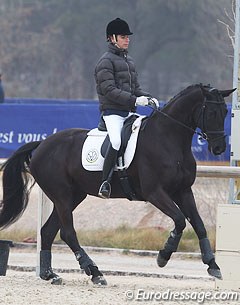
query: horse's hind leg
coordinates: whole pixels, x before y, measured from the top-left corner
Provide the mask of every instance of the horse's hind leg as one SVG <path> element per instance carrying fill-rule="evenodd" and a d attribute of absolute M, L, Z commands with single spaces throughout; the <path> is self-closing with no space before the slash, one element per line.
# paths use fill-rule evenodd
<path fill-rule="evenodd" d="M 62 191 L 57 194 L 58 199 L 54 198 L 50 196 L 49 197 L 53 202 L 58 216 L 59 222 L 57 222 L 55 217 L 52 218 L 47 225 L 42 231 L 44 238 L 44 243 L 42 244 L 44 248 L 48 248 L 49 252 L 49 247 L 52 243 L 55 236 L 60 226 L 60 235 L 61 237 L 71 249 L 74 253 L 76 258 L 80 265 L 81 269 L 83 269 L 87 275 L 92 276 L 91 280 L 94 284 L 107 285 L 106 281 L 103 276 L 103 274 L 99 271 L 97 266 L 87 254 L 83 248 L 79 244 L 73 225 L 73 219 L 72 210 L 73 212 L 72 201 L 73 201 L 72 196 L 71 189 L 69 192 L 65 185 L 57 188 Z M 46 237 L 49 231 L 51 230 L 51 235 L 48 237 Z M 52 225 L 53 223 L 54 229 L 50 228 L 51 223 Z"/>
<path fill-rule="evenodd" d="M 191 188 L 190 188 L 179 194 L 176 198 L 176 202 L 183 213 L 192 226 L 198 237 L 202 258 L 203 263 L 209 265 L 208 272 L 210 275 L 215 277 L 221 279 L 222 277 L 219 266 L 216 264 L 213 252 L 211 248 L 210 244 L 204 224 L 198 212 L 193 194 Z"/>
<path fill-rule="evenodd" d="M 88 276 L 92 276 L 91 280 L 94 284 L 105 285 L 107 284 L 106 280 L 104 279 L 103 274 L 99 271 L 97 266 L 87 254 L 83 248 L 79 245 L 77 238 L 76 233 L 73 227 L 73 221 L 72 212 L 68 209 L 67 208 L 63 210 L 58 210 L 58 214 L 61 222 L 61 236 L 71 249 L 74 253 L 76 258 L 79 263 L 81 269 L 83 269 Z"/>
<path fill-rule="evenodd" d="M 54 207 L 52 212 L 48 219 L 41 229 L 41 240 L 40 263 L 40 277 L 44 280 L 52 280 L 53 285 L 54 284 L 58 284 L 62 282 L 59 276 L 53 272 L 52 267 L 52 257 L 51 250 L 53 242 L 60 228 L 61 232 L 61 237 L 65 242 L 63 235 L 58 215 L 55 207 Z M 85 199 L 86 195 L 85 195 L 81 197 L 79 197 L 78 202 L 74 205 L 72 207 L 72 212 L 80 202 Z"/>
<path fill-rule="evenodd" d="M 59 276 L 53 272 L 52 267 L 52 263 L 51 265 L 52 259 L 51 250 L 52 244 L 57 233 L 60 227 L 60 224 L 58 216 L 55 207 L 54 208 L 50 216 L 46 222 L 41 229 L 41 241 L 40 262 L 40 278 L 44 279 L 45 280 L 52 280 L 52 284 L 57 284 L 61 283 L 61 280 Z"/>

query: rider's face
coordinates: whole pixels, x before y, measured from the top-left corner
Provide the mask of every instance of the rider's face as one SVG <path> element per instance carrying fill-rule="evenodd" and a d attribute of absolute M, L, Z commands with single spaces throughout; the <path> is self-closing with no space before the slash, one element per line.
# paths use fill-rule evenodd
<path fill-rule="evenodd" d="M 128 49 L 129 43 L 130 40 L 128 35 L 116 35 L 116 36 L 114 35 L 111 39 L 113 43 L 116 43 L 119 48 L 124 49 Z M 115 39 L 116 37 L 116 41 Z"/>

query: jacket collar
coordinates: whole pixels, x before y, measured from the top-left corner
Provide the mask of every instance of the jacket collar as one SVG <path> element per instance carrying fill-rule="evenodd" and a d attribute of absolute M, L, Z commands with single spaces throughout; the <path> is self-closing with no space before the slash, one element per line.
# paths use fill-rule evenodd
<path fill-rule="evenodd" d="M 128 52 L 126 49 L 121 49 L 114 45 L 115 44 L 109 43 L 108 47 L 110 52 L 120 56 L 126 56 Z"/>

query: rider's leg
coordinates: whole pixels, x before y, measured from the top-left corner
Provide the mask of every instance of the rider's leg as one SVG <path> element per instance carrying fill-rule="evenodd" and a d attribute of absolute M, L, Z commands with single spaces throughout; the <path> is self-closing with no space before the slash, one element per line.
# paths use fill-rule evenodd
<path fill-rule="evenodd" d="M 99 197 L 106 199 L 110 197 L 111 191 L 111 184 L 110 184 L 112 176 L 114 169 L 115 163 L 116 165 L 118 151 L 114 149 L 113 149 L 111 144 L 109 144 L 108 150 L 104 161 L 103 170 L 102 183 L 100 187 L 98 195 L 99 195 Z"/>
<path fill-rule="evenodd" d="M 102 198 L 109 198 L 111 193 L 111 186 L 110 184 L 115 164 L 116 164 L 118 151 L 121 145 L 121 132 L 124 121 L 127 118 L 116 115 L 108 115 L 103 117 L 107 128 L 110 140 L 110 145 L 109 145 L 107 153 L 105 157 L 103 168 L 103 172 L 102 183 L 100 187 L 98 195 Z"/>

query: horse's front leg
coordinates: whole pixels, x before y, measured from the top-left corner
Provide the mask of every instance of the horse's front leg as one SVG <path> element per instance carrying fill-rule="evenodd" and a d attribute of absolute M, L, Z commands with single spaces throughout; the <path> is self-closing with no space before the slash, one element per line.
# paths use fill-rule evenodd
<path fill-rule="evenodd" d="M 173 252 L 176 252 L 184 229 L 186 225 L 185 217 L 170 197 L 164 191 L 160 189 L 157 193 L 152 193 L 149 197 L 149 201 L 155 206 L 159 209 L 165 214 L 169 216 L 174 221 L 175 227 L 171 233 L 162 250 L 160 250 L 157 258 L 157 262 L 159 267 L 164 267 L 167 263 L 171 256 Z"/>
<path fill-rule="evenodd" d="M 209 275 L 213 276 L 219 279 L 222 279 L 221 271 L 218 265 L 216 264 L 215 259 L 207 234 L 204 224 L 198 212 L 193 194 L 191 188 L 189 188 L 176 195 L 174 199 L 185 216 L 192 226 L 198 237 L 201 253 L 203 263 L 208 265 L 208 271 Z"/>

